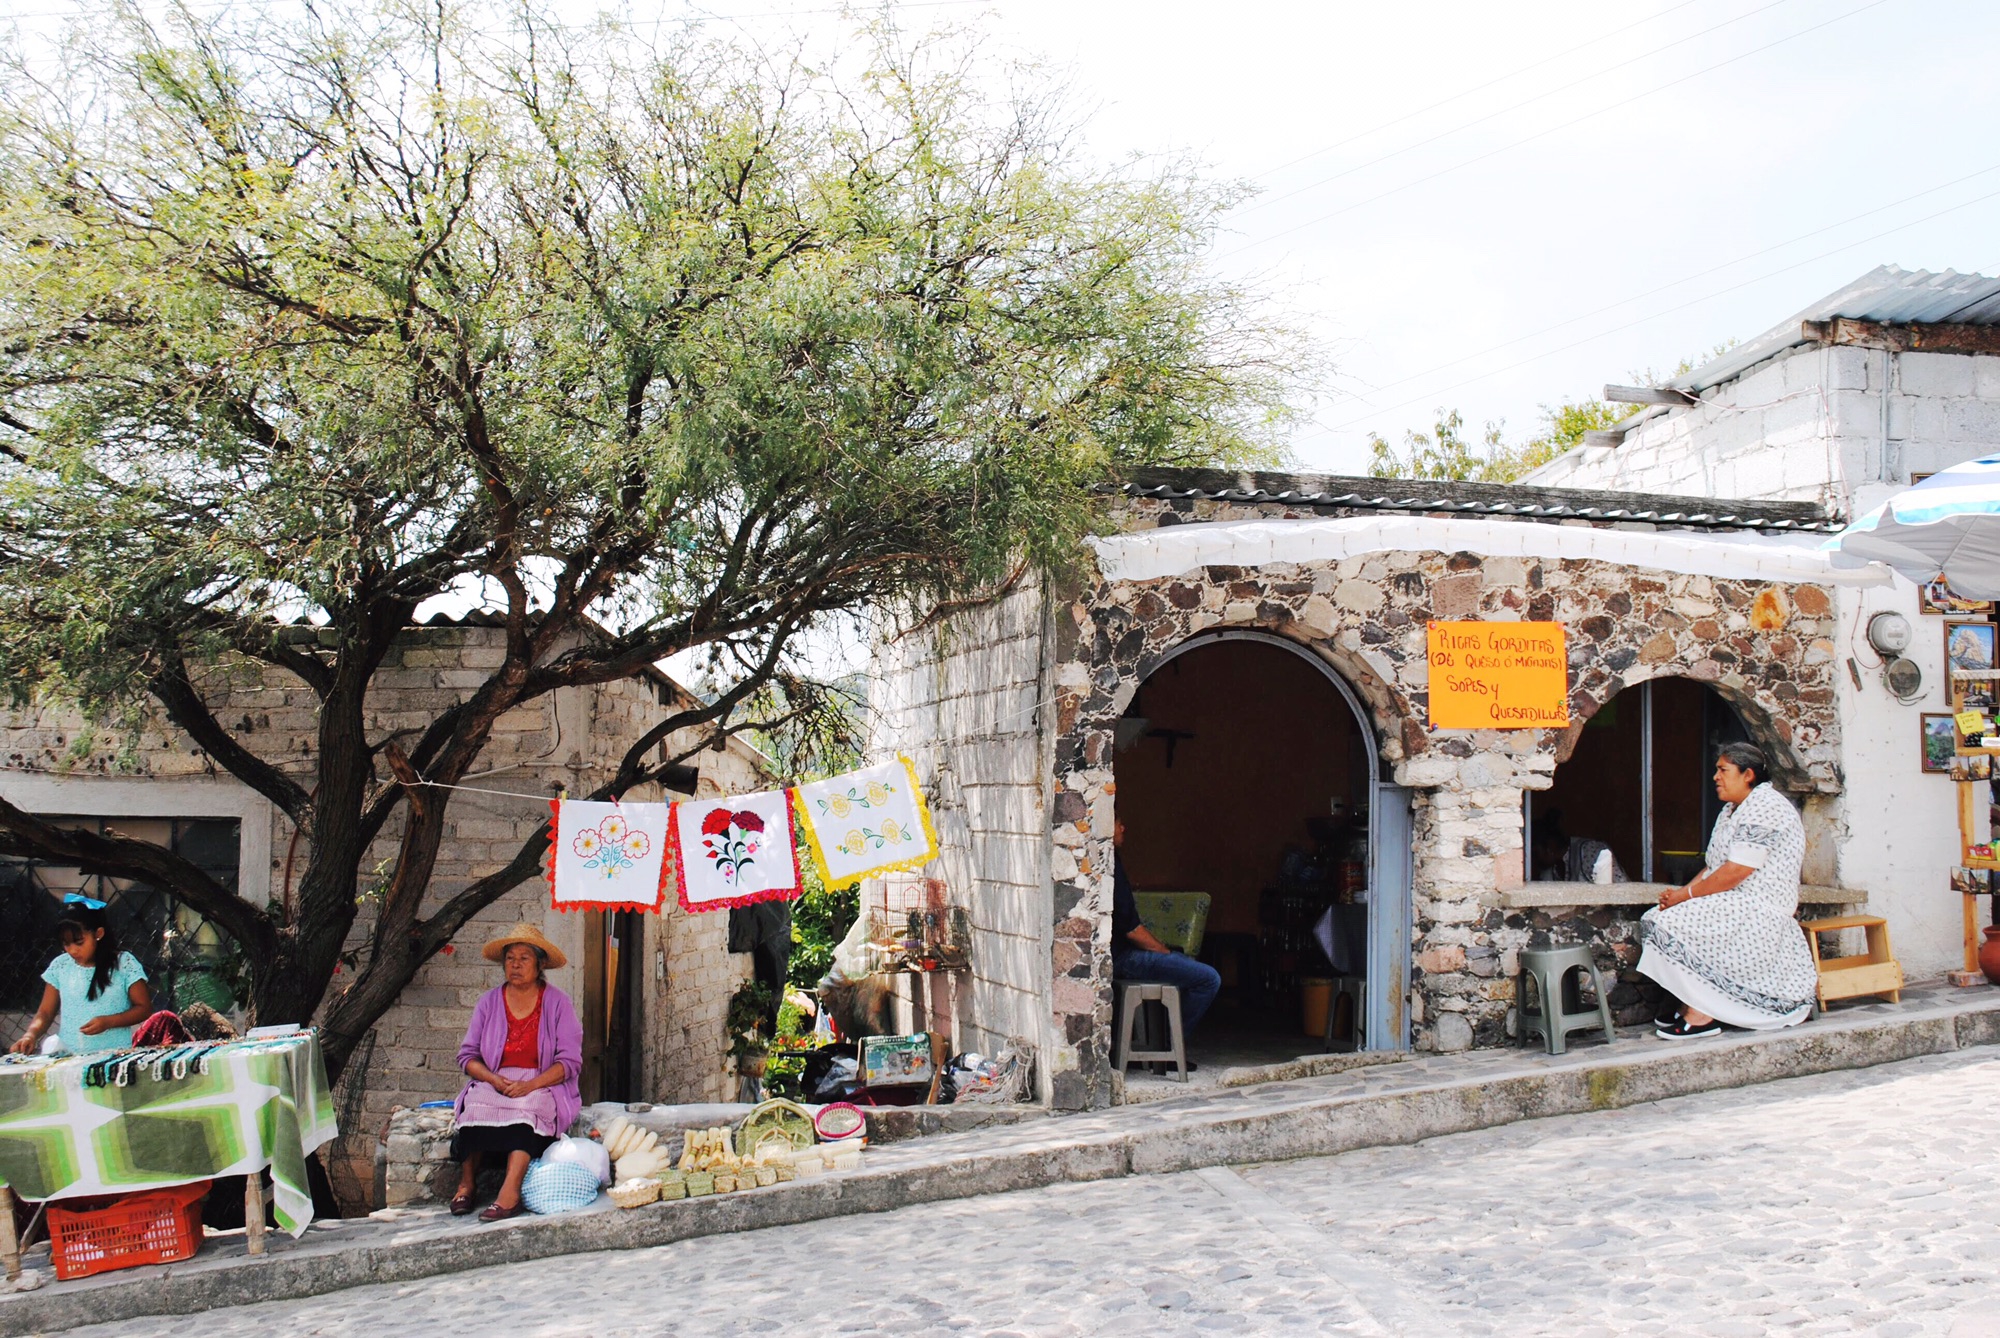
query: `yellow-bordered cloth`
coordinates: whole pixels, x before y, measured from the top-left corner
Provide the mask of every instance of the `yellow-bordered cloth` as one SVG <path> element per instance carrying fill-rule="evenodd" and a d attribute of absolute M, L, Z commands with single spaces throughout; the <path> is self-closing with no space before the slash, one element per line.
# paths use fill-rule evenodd
<path fill-rule="evenodd" d="M 670 806 L 664 803 L 617 803 L 552 799 L 551 840 L 546 865 L 552 907 L 560 911 L 617 909 L 656 912 L 661 908 L 670 835 Z"/>
<path fill-rule="evenodd" d="M 797 899 L 802 890 L 793 813 L 786 791 L 769 791 L 709 801 L 676 803 L 671 824 L 676 885 L 680 904 L 690 912 L 726 909 L 763 901 Z"/>
<path fill-rule="evenodd" d="M 816 865 L 829 889 L 843 887 L 869 876 L 918 868 L 936 857 L 939 848 L 931 815 L 909 757 L 900 755 L 892 761 L 793 788 L 792 793 L 802 833 Z"/>

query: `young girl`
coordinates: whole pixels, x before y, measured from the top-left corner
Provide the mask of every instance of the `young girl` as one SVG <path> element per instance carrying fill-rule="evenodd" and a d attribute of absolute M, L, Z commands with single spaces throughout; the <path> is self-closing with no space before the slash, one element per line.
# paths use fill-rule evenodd
<path fill-rule="evenodd" d="M 150 989 L 143 967 L 131 954 L 120 951 L 104 913 L 104 903 L 73 895 L 66 898 L 56 929 L 64 953 L 53 960 L 43 974 L 46 989 L 35 1019 L 12 1048 L 15 1053 L 33 1053 L 59 1009 L 61 1017 L 60 1035 L 64 1052 L 77 1053 L 130 1048 L 134 1026 L 152 1014 Z"/>

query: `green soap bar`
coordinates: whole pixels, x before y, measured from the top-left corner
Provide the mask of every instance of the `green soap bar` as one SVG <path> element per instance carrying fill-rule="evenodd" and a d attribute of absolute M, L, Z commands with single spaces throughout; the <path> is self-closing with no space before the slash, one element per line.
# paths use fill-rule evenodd
<path fill-rule="evenodd" d="M 689 1194 L 689 1189 L 685 1181 L 677 1180 L 670 1182 L 662 1182 L 660 1193 L 661 1200 L 681 1200 L 687 1198 Z"/>

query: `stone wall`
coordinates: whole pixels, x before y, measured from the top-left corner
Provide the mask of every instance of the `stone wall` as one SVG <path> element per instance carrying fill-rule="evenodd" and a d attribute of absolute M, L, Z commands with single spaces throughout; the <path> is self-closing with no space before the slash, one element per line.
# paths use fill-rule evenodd
<path fill-rule="evenodd" d="M 1060 1106 L 1097 1106 L 1109 1102 L 1109 923 L 1113 805 L 1112 726 L 1140 682 L 1180 643 L 1216 628 L 1254 628 L 1293 640 L 1334 667 L 1366 702 L 1384 766 L 1416 793 L 1413 1019 L 1415 1044 L 1427 1049 L 1495 1042 L 1506 1030 L 1511 994 L 1506 955 L 1534 938 L 1589 934 L 1613 950 L 1630 939 L 1621 921 L 1504 912 L 1501 895 L 1522 882 L 1522 791 L 1543 788 L 1591 714 L 1620 690 L 1649 678 L 1682 675 L 1709 684 L 1731 702 L 1772 754 L 1779 784 L 1800 793 L 1830 795 L 1840 790 L 1833 601 L 1823 588 L 1646 572 L 1593 561 L 1483 558 L 1471 552 L 1388 553 L 1324 564 L 1218 567 L 1153 581 L 1098 583 L 1055 609 L 1054 683 L 1056 727 L 1051 824 L 1055 853 L 1055 1024 L 1073 1042 L 1052 1057 L 1054 1100 Z M 1572 725 L 1569 730 L 1428 732 L 1425 624 L 1430 619 L 1556 620 L 1568 628 Z M 1280 517 L 1282 508 L 1145 501 L 1132 505 L 1129 529 L 1167 521 Z"/>
<path fill-rule="evenodd" d="M 0 793 L 42 812 L 114 816 L 197 816 L 226 811 L 244 817 L 242 892 L 283 902 L 298 873 L 291 822 L 220 770 L 179 733 L 150 720 L 135 738 L 79 739 L 83 722 L 62 711 L 29 709 L 0 715 Z M 469 921 L 456 943 L 421 968 L 399 1000 L 362 1042 L 335 1093 L 343 1134 L 326 1156 L 342 1198 L 365 1202 L 373 1187 L 375 1146 L 393 1110 L 453 1096 L 463 1081 L 454 1060 L 473 1004 L 499 977 L 478 950 L 493 933 L 518 920 L 537 922 L 572 960 L 550 980 L 581 1001 L 584 916 L 553 913 L 544 884 L 531 879 Z M 748 956 L 726 953 L 726 914 L 689 915 L 672 904 L 658 917 L 644 917 L 647 962 L 641 1082 L 659 1100 L 707 1100 L 723 1095 L 724 1018 L 728 997 L 749 971 Z M 501 717 L 472 786 L 536 797 L 589 791 L 610 775 L 626 746 L 685 695 L 661 678 L 645 676 L 590 689 L 566 689 Z M 474 689 L 503 658 L 499 628 L 432 625 L 401 639 L 375 678 L 366 725 L 371 739 L 421 726 Z M 310 690 L 278 671 L 237 666 L 201 684 L 219 716 L 265 757 L 287 759 L 293 775 L 304 776 L 316 742 L 316 702 Z M 427 914 L 462 887 L 505 866 L 548 813 L 539 802 L 462 791 L 451 796 L 444 842 L 424 908 Z M 742 792 L 763 784 L 756 752 L 737 742 L 696 755 L 702 795 Z M 393 821 L 364 860 L 364 880 L 393 859 L 401 824 Z M 365 900 L 349 946 L 363 947 L 371 913 Z M 685 731 L 666 742 L 674 752 L 697 741 Z"/>
<path fill-rule="evenodd" d="M 909 635 L 887 637 L 878 649 L 871 693 L 870 753 L 908 752 L 918 769 L 938 832 L 942 857 L 931 871 L 944 880 L 954 903 L 966 907 L 972 930 L 970 987 L 962 989 L 955 1021 L 958 1048 L 993 1054 L 1011 1038 L 1024 1037 L 1040 1049 L 1066 1042 L 1048 1037 L 1050 977 L 1050 878 L 1046 807 L 1047 741 L 1043 654 L 1046 601 L 1039 584 L 1028 582 L 995 603 Z M 916 878 L 900 876 L 863 885 L 864 906 L 911 904 Z"/>

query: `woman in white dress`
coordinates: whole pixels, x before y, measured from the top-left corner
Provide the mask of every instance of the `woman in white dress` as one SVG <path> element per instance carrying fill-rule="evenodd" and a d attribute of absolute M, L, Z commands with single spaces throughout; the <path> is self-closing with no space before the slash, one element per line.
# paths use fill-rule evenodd
<path fill-rule="evenodd" d="M 1640 971 L 1683 1001 L 1680 1017 L 1660 1024 L 1657 1034 L 1672 1041 L 1719 1035 L 1724 1025 L 1763 1030 L 1794 1025 L 1808 1017 L 1816 990 L 1816 970 L 1796 916 L 1805 839 L 1797 809 L 1765 780 L 1769 767 L 1762 751 L 1748 743 L 1731 743 L 1720 749 L 1714 779 L 1718 796 L 1726 802 L 1707 847 L 1704 872 L 1686 887 L 1668 889 L 1642 918 Z"/>

